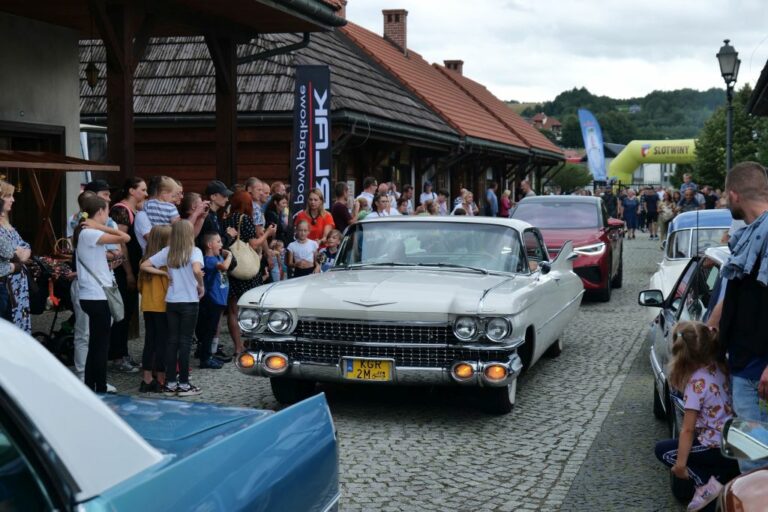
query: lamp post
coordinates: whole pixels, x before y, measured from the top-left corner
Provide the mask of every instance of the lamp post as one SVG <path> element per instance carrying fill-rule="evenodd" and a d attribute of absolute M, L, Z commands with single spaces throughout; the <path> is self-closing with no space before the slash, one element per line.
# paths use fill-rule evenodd
<path fill-rule="evenodd" d="M 734 86 L 736 82 L 740 65 L 738 54 L 730 44 L 727 38 L 716 56 L 718 60 L 722 76 L 726 84 L 727 102 L 726 144 L 726 172 L 729 171 L 732 165 L 732 154 L 733 108 L 732 103 Z"/>

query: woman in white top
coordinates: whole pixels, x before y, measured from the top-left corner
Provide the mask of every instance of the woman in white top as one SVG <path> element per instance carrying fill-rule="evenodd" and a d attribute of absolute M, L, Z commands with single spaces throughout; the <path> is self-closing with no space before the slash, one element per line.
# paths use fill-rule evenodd
<path fill-rule="evenodd" d="M 100 393 L 107 392 L 107 363 L 109 344 L 109 336 L 112 320 L 104 288 L 114 285 L 114 276 L 107 261 L 106 244 L 123 244 L 130 241 L 130 235 L 106 225 L 109 214 L 107 201 L 96 195 L 83 199 L 82 213 L 78 226 L 74 230 L 73 239 L 76 250 L 75 264 L 78 277 L 76 284 L 79 288 L 80 307 L 88 317 L 89 331 L 88 352 L 85 365 L 84 382 L 91 389 Z"/>
<path fill-rule="evenodd" d="M 454 215 L 457 209 L 461 208 L 465 211 L 465 215 L 472 216 L 477 215 L 477 208 L 473 201 L 473 196 L 472 192 L 465 191 L 462 196 L 462 201 L 456 206 L 451 214 Z"/>

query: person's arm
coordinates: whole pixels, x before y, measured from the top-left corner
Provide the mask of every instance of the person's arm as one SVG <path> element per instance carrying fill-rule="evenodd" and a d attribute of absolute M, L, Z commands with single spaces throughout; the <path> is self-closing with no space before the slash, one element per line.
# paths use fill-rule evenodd
<path fill-rule="evenodd" d="M 205 295 L 205 288 L 204 286 L 202 264 L 198 261 L 192 261 L 192 267 L 193 273 L 197 283 L 197 287 L 198 297 L 201 298 Z"/>
<path fill-rule="evenodd" d="M 140 264 L 140 271 L 149 274 L 159 275 L 169 277 L 169 273 L 158 268 L 153 265 L 150 258 L 148 258 Z"/>
<path fill-rule="evenodd" d="M 224 255 L 224 262 L 219 262 L 216 266 L 217 269 L 223 271 L 227 271 L 232 263 L 232 253 L 227 250 L 222 250 L 222 254 Z"/>
<path fill-rule="evenodd" d="M 323 234 L 321 239 L 317 241 L 319 243 L 317 244 L 325 243 L 327 240 L 328 235 L 330 232 L 334 227 L 335 226 L 331 223 L 332 224 L 325 224 L 323 230 Z"/>
<path fill-rule="evenodd" d="M 294 265 L 294 259 L 293 254 L 291 251 L 287 251 L 286 254 L 286 266 L 289 268 L 295 268 Z"/>
<path fill-rule="evenodd" d="M 124 233 L 118 229 L 108 227 L 108 226 L 99 223 L 91 219 L 87 219 L 84 223 L 86 227 L 97 230 L 102 231 L 104 234 L 97 240 L 97 244 L 104 245 L 112 244 L 117 245 L 126 243 L 130 240 L 130 236 L 126 233 Z"/>
<path fill-rule="evenodd" d="M 688 480 L 689 478 L 687 467 L 687 462 L 693 443 L 695 432 L 695 427 L 696 421 L 699 411 L 686 408 L 683 420 L 682 426 L 679 437 L 678 445 L 677 460 L 675 464 L 671 469 L 672 473 L 679 479 Z"/>
<path fill-rule="evenodd" d="M 316 249 L 313 254 L 313 258 L 314 264 L 313 273 L 320 273 L 321 269 L 321 266 L 319 262 L 318 255 L 319 254 L 317 249 Z"/>

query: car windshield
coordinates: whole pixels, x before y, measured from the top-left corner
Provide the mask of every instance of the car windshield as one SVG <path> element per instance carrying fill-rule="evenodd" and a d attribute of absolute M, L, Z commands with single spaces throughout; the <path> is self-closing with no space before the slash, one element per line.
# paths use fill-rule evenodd
<path fill-rule="evenodd" d="M 728 228 L 708 228 L 699 230 L 687 229 L 681 230 L 670 234 L 667 242 L 666 251 L 667 257 L 672 259 L 687 258 L 692 257 L 694 253 L 703 253 L 707 248 L 724 245 L 723 239 L 724 235 L 728 232 Z M 691 234 L 694 230 L 697 234 L 698 242 L 695 237 L 691 247 Z"/>
<path fill-rule="evenodd" d="M 507 272 L 524 272 L 527 267 L 518 232 L 510 227 L 476 223 L 450 222 L 390 222 L 375 221 L 353 225 L 347 232 L 334 268 L 352 268 L 360 266 L 442 266 L 474 271 Z"/>
<path fill-rule="evenodd" d="M 595 228 L 600 227 L 597 205 L 593 203 L 566 201 L 529 202 L 523 201 L 517 206 L 512 214 L 513 218 L 525 221 L 541 229 L 572 229 Z"/>

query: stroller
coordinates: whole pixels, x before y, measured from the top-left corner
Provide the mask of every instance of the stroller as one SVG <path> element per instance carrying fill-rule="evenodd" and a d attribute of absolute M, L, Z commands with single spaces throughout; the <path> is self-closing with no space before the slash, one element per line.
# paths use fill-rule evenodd
<path fill-rule="evenodd" d="M 54 314 L 48 331 L 36 331 L 31 334 L 35 338 L 65 365 L 71 367 L 74 363 L 74 312 L 56 329 L 60 314 L 73 310 L 70 294 L 71 281 L 66 277 L 71 271 L 71 267 L 65 261 L 33 256 L 25 268 L 29 275 L 30 314 L 41 315 L 47 310 L 52 310 Z"/>

